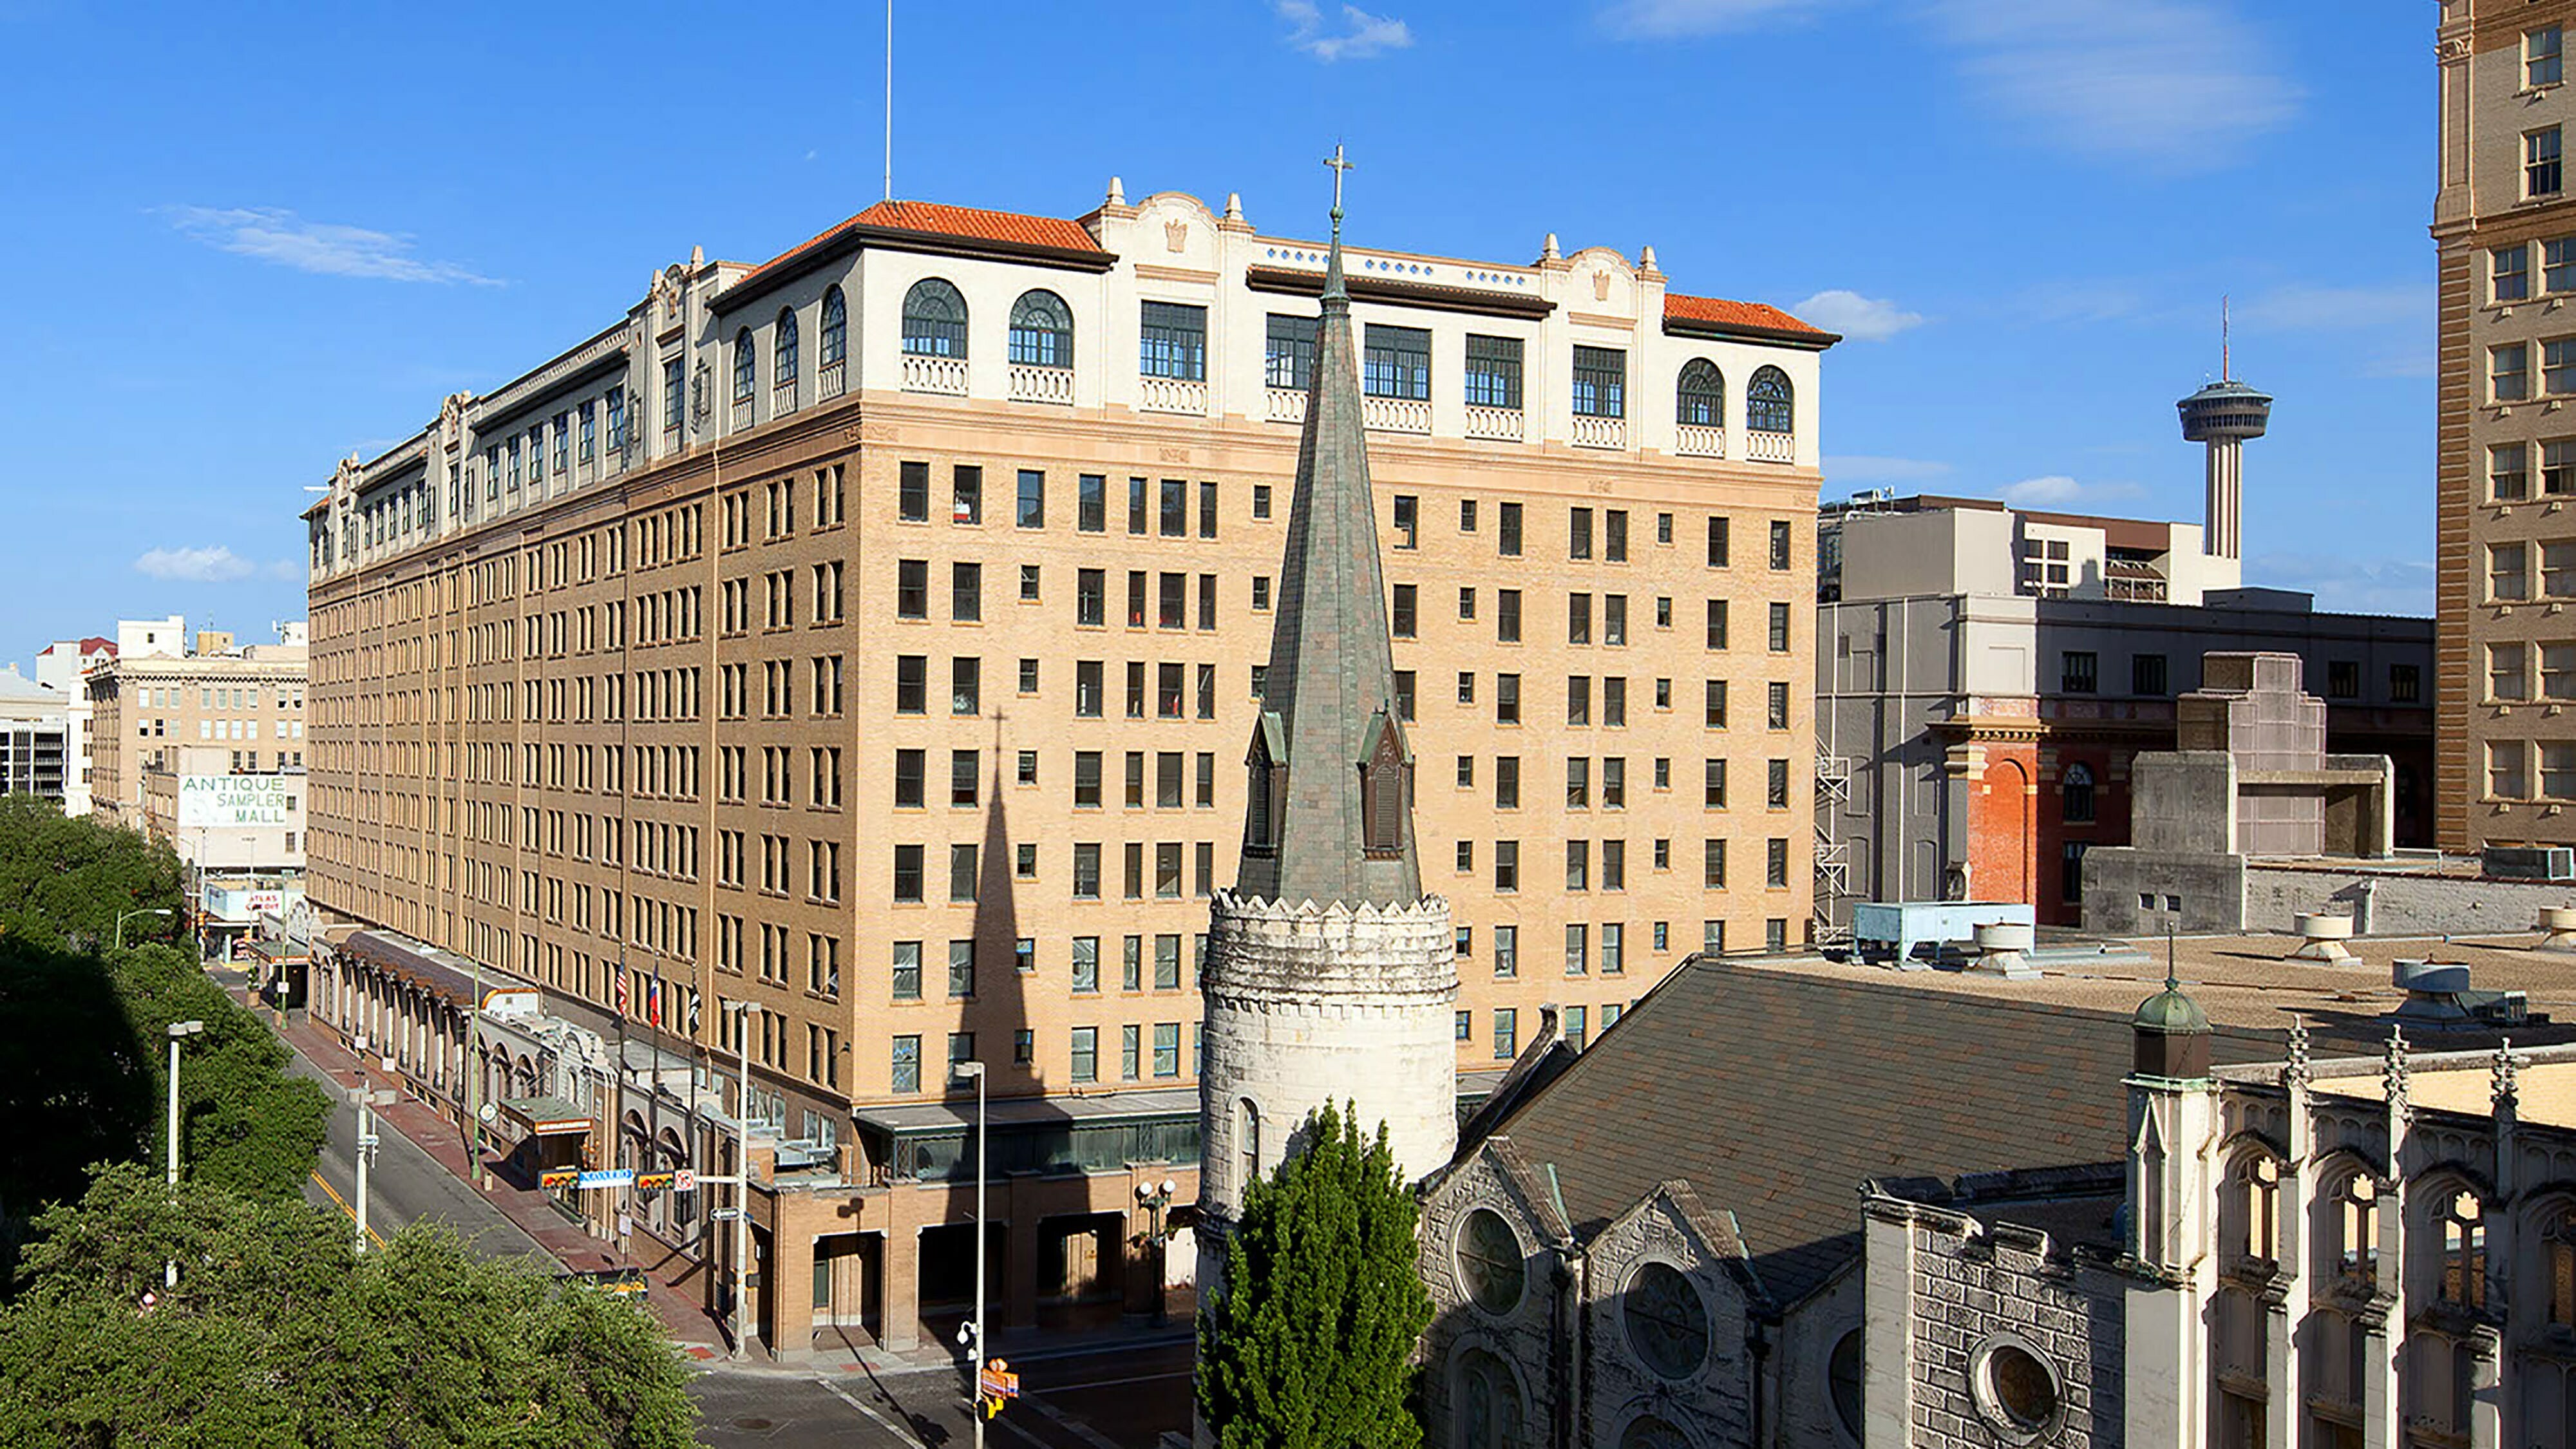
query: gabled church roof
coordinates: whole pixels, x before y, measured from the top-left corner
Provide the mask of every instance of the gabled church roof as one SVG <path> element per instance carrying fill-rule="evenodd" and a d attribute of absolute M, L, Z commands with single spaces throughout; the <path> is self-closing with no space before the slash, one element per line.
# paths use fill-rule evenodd
<path fill-rule="evenodd" d="M 1389 624 L 1365 444 L 1357 353 L 1344 270 L 1337 205 L 1321 303 L 1317 348 L 1289 518 L 1262 700 L 1264 737 L 1273 742 L 1273 764 L 1286 766 L 1286 792 L 1268 849 L 1248 841 L 1237 890 L 1248 897 L 1322 904 L 1409 904 L 1422 896 L 1409 809 L 1395 851 L 1366 850 L 1360 766 L 1376 742 L 1373 721 L 1398 717 Z"/>

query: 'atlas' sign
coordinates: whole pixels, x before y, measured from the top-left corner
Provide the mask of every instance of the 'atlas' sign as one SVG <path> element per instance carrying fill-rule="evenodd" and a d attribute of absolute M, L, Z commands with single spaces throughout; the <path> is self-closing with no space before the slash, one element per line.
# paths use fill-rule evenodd
<path fill-rule="evenodd" d="M 181 831 L 288 826 L 292 779 L 284 775 L 184 775 L 179 778 L 178 827 Z"/>

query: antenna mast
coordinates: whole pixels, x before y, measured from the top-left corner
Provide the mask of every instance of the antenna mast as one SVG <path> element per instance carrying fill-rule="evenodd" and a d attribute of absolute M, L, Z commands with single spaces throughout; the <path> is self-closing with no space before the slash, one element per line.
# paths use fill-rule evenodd
<path fill-rule="evenodd" d="M 2222 294 L 2222 382 L 2232 380 L 2231 340 L 2231 313 L 2229 296 Z"/>
<path fill-rule="evenodd" d="M 894 0 L 886 0 L 884 115 L 884 200 L 891 201 L 892 145 L 891 133 L 893 101 L 893 48 Z"/>

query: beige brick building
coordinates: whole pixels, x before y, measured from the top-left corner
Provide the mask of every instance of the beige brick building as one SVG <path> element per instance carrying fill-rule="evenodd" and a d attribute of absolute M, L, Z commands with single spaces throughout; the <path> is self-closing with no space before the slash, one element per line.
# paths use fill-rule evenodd
<path fill-rule="evenodd" d="M 271 773 L 305 768 L 306 647 L 300 644 L 269 644 L 221 654 L 123 655 L 89 671 L 84 681 L 91 707 L 92 794 L 95 813 L 135 829 L 147 828 L 145 777 L 156 766 L 171 764 L 178 746 L 223 748 L 222 762 L 234 773 Z M 200 762 L 217 758 L 200 752 Z"/>
<path fill-rule="evenodd" d="M 2498 843 L 2576 843 L 2576 718 L 2563 710 L 2576 696 L 2576 625 L 2563 610 L 2576 595 L 2576 525 L 2563 510 L 2576 492 L 2576 428 L 2561 408 L 2576 391 L 2576 327 L 2564 305 L 2576 291 L 2576 194 L 2569 191 L 2563 148 L 2576 130 L 2563 50 L 2576 5 L 2568 0 L 2441 0 L 2437 51 L 2440 115 L 2439 188 L 2433 228 L 2439 259 L 2437 836 L 2447 849 Z"/>
<path fill-rule="evenodd" d="M 1195 1195 L 1197 952 L 1244 835 L 1245 766 L 1311 367 L 1323 251 L 1173 193 L 1129 205 L 1117 188 L 1079 221 L 887 202 L 759 267 L 695 260 L 663 269 L 627 318 L 489 395 L 450 398 L 434 423 L 378 459 L 343 463 L 308 518 L 313 552 L 312 900 L 608 1008 L 656 978 L 703 1006 L 697 1048 L 734 1054 L 721 1024 L 748 1010 L 754 1120 L 790 1149 L 754 1196 L 763 1338 L 793 1353 L 822 1325 L 860 1326 L 899 1344 L 948 1308 L 972 1247 L 952 1225 L 971 1188 L 948 1060 L 979 1058 L 993 1076 L 996 1164 L 1015 1162 L 1000 1318 L 1023 1323 L 1087 1301 L 1145 1302 L 1133 1188 L 1170 1175 Z M 1803 939 L 1811 900 L 1813 521 L 1822 334 L 1771 308 L 1668 293 L 1652 256 L 1557 249 L 1519 266 L 1356 248 L 1349 261 L 1399 685 L 1410 691 L 1422 884 L 1455 903 L 1460 1069 L 1503 1065 L 1551 1003 L 1576 1035 L 1600 1029 L 1690 952 Z"/>

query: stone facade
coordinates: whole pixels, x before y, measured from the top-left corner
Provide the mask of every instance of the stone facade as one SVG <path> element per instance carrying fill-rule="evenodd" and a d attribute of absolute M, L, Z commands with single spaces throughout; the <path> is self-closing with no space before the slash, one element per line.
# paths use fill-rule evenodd
<path fill-rule="evenodd" d="M 1426 1444 L 1441 1449 L 1619 1447 L 1623 1449 L 1704 1449 L 1753 1444 L 1763 1365 L 1758 1325 L 1776 1320 L 1729 1225 L 1706 1209 L 1685 1182 L 1668 1182 L 1614 1220 L 1577 1231 L 1565 1223 L 1550 1185 L 1554 1164 L 1526 1164 L 1507 1137 L 1485 1141 L 1425 1192 L 1420 1267 L 1435 1304 L 1435 1322 L 1424 1341 Z M 1830 1438 L 1783 1438 L 1774 1431 L 1765 1443 L 1831 1443 Z M 1508 1264 L 1500 1247 L 1522 1255 Z"/>

